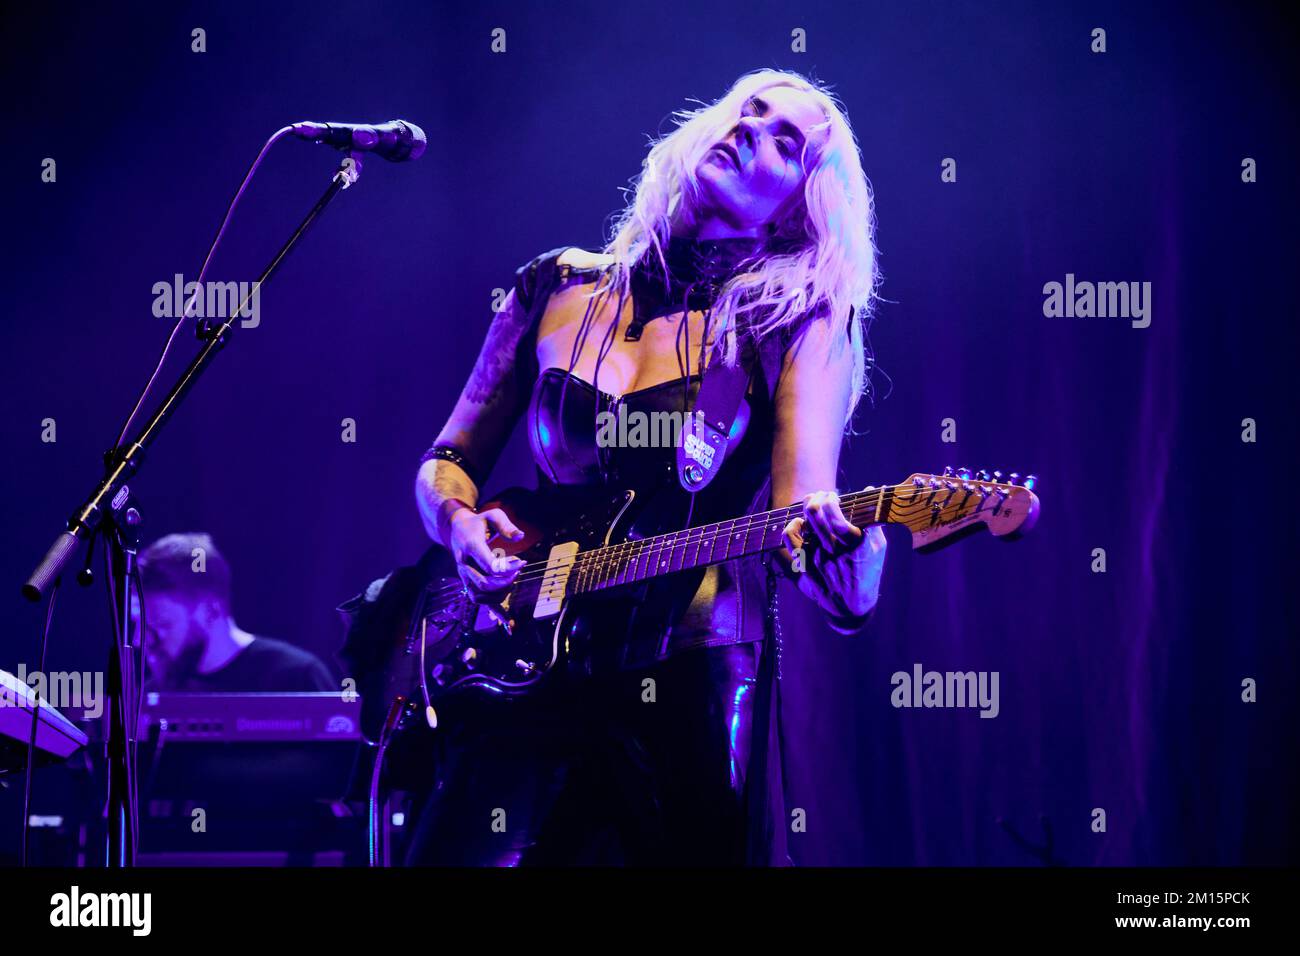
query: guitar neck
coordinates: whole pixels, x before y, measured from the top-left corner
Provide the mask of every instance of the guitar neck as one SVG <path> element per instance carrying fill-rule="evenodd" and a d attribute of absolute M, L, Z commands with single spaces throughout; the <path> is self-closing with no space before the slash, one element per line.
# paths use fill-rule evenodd
<path fill-rule="evenodd" d="M 581 553 L 576 558 L 568 583 L 569 594 L 587 593 L 643 581 L 656 577 L 762 553 L 782 546 L 784 529 L 789 522 L 802 514 L 803 506 L 799 504 L 783 508 L 608 546 Z M 857 526 L 890 522 L 894 497 L 910 487 L 906 484 L 872 488 L 841 496 L 841 507 L 847 519 Z"/>

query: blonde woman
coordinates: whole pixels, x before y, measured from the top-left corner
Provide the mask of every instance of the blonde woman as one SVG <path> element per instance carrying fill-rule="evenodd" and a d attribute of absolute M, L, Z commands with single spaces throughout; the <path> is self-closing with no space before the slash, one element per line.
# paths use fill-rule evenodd
<path fill-rule="evenodd" d="M 685 518 L 693 525 L 802 501 L 802 514 L 784 530 L 789 549 L 804 548 L 797 584 L 845 634 L 860 630 L 877 602 L 886 548 L 879 527 L 860 529 L 845 519 L 835 490 L 841 440 L 867 383 L 865 329 L 878 285 L 872 196 L 848 120 L 829 90 L 789 71 L 761 70 L 744 75 L 716 103 L 676 114 L 677 127 L 653 145 L 608 245 L 598 253 L 562 246 L 524 265 L 496 317 L 461 397 L 420 466 L 415 492 L 425 528 L 454 555 L 463 584 L 477 600 L 487 601 L 512 583 L 523 561 L 494 555 L 491 542 L 521 534 L 502 510 L 476 510 L 482 484 L 522 415 L 542 482 L 598 492 L 607 488 L 663 489 L 674 482 L 675 450 L 598 440 L 602 413 L 690 412 L 713 356 L 723 364 L 750 363 L 753 373 L 717 476 L 693 498 Z M 527 702 L 473 710 L 441 736 L 437 777 L 407 856 L 412 863 L 494 864 L 607 862 L 720 864 L 752 859 L 751 755 L 767 749 L 750 739 L 764 637 L 771 632 L 770 578 L 761 560 L 747 557 L 660 582 L 637 600 L 631 634 L 620 638 L 615 667 L 576 683 L 559 678 Z M 790 572 L 791 551 L 781 551 L 781 569 Z"/>

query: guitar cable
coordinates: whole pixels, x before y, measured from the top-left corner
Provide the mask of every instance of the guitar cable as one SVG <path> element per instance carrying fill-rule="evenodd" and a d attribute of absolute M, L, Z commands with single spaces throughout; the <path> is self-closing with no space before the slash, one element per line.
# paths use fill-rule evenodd
<path fill-rule="evenodd" d="M 386 753 L 406 702 L 404 697 L 395 697 L 390 707 L 380 734 L 368 792 L 368 866 L 373 867 L 388 867 L 389 843 L 386 834 L 386 813 L 379 800 L 382 774 Z"/>

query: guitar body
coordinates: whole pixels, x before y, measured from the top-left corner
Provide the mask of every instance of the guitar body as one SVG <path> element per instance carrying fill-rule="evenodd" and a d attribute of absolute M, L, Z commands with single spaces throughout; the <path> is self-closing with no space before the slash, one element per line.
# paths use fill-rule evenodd
<path fill-rule="evenodd" d="M 690 580 L 652 581 L 548 603 L 546 599 L 562 572 L 525 571 L 499 605 L 476 605 L 463 588 L 449 550 L 433 544 L 416 565 L 396 570 L 385 582 L 367 619 L 358 619 L 366 634 L 349 636 L 350 645 L 364 639 L 372 668 L 357 666 L 364 735 L 374 743 L 391 717 L 404 726 L 416 720 L 436 727 L 439 700 L 468 691 L 507 699 L 530 692 L 560 665 L 589 675 L 616 659 L 632 627 L 667 626 Z M 492 538 L 488 546 L 536 565 L 547 561 L 556 547 L 582 552 L 679 528 L 687 516 L 687 497 L 671 487 L 650 495 L 631 491 L 550 486 L 539 490 L 511 488 L 480 508 L 500 508 L 525 535 L 520 541 Z M 658 600 L 644 602 L 645 595 L 657 593 Z M 400 715 L 391 711 L 400 700 Z"/>

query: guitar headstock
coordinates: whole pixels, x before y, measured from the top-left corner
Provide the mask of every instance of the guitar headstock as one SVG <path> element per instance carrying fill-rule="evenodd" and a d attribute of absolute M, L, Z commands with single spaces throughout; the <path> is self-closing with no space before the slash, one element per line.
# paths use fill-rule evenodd
<path fill-rule="evenodd" d="M 890 506 L 890 521 L 907 525 L 911 529 L 914 550 L 932 550 L 957 540 L 984 525 L 992 534 L 1005 540 L 1013 540 L 1029 531 L 1037 520 L 1040 506 L 1034 490 L 1037 478 L 1031 474 L 1022 478 L 1015 472 L 1005 476 L 1000 472 L 946 467 L 943 474 L 913 474 L 895 489 Z"/>

